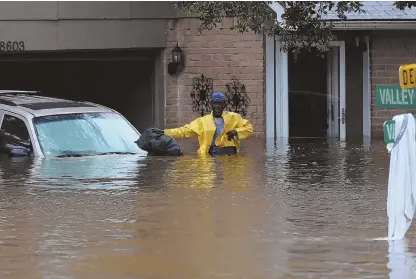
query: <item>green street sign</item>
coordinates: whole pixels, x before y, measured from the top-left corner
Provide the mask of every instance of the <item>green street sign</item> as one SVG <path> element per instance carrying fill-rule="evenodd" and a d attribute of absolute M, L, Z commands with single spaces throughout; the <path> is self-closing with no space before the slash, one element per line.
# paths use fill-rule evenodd
<path fill-rule="evenodd" d="M 384 140 L 386 144 L 394 143 L 395 138 L 395 121 L 393 120 L 388 120 L 384 122 L 383 127 Z M 416 118 L 416 115 L 414 115 L 412 116 Z"/>
<path fill-rule="evenodd" d="M 394 142 L 395 128 L 395 121 L 393 120 L 387 120 L 389 121 L 385 121 L 383 126 L 384 140 L 386 144 L 389 144 Z"/>
<path fill-rule="evenodd" d="M 397 109 L 405 109 L 416 108 L 416 88 L 407 89 L 403 89 L 398 85 L 376 85 L 376 105 L 378 108 Z"/>

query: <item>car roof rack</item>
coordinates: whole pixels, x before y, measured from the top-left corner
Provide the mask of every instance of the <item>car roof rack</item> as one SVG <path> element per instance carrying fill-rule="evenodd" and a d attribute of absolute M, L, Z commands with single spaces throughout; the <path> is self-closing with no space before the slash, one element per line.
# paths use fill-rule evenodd
<path fill-rule="evenodd" d="M 12 95 L 34 95 L 39 93 L 39 91 L 34 91 L 16 90 L 0 90 L 0 104 L 2 104 L 12 106 L 17 106 L 17 104 L 11 100 L 6 99 L 2 98 L 4 96 L 5 98 L 7 94 L 9 96 Z"/>
<path fill-rule="evenodd" d="M 9 95 L 14 94 L 18 95 L 16 94 L 37 94 L 40 92 L 38 91 L 32 91 L 16 90 L 0 90 L 0 97 L 2 93 L 3 94 L 7 94 Z"/>
<path fill-rule="evenodd" d="M 0 100 L 0 104 L 2 104 L 10 106 L 17 106 L 17 104 L 12 101 L 1 99 Z"/>

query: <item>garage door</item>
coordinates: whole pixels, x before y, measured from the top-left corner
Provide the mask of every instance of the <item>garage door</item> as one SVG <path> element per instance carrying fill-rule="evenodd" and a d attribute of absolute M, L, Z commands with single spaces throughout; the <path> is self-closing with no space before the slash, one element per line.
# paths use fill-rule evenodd
<path fill-rule="evenodd" d="M 154 94 L 153 90 L 154 78 L 154 61 L 155 53 L 148 51 L 131 50 L 127 51 L 110 51 L 48 52 L 36 52 L 20 54 L 8 54 L 0 56 L 0 89 L 39 90 L 44 95 L 69 99 L 90 101 L 110 107 L 120 112 L 140 131 L 154 125 Z"/>

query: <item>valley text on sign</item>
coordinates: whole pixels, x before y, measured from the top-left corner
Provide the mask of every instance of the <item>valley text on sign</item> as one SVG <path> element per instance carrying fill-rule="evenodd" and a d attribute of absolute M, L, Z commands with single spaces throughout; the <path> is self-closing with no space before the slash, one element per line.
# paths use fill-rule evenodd
<path fill-rule="evenodd" d="M 388 120 L 383 123 L 384 140 L 387 145 L 388 144 L 394 143 L 395 139 L 395 121 L 393 120 Z M 416 117 L 415 114 L 414 117 Z M 399 128 L 400 130 L 400 127 Z"/>
<path fill-rule="evenodd" d="M 403 89 L 398 85 L 376 85 L 376 106 L 379 108 L 400 108 L 404 109 L 409 108 L 416 108 L 416 88 Z"/>
<path fill-rule="evenodd" d="M 386 144 L 389 144 L 394 142 L 395 136 L 395 121 L 393 120 L 387 120 L 389 121 L 385 121 L 383 126 L 384 140 Z"/>
<path fill-rule="evenodd" d="M 408 64 L 406 65 L 402 65 L 399 69 L 399 73 L 400 87 L 404 89 L 415 88 L 416 88 L 416 64 Z"/>

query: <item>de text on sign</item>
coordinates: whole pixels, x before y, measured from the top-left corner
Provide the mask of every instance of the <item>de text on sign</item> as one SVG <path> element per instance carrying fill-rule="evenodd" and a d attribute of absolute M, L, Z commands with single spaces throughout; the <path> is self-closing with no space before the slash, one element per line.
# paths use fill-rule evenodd
<path fill-rule="evenodd" d="M 416 64 L 409 64 L 405 65 L 402 65 L 399 69 L 399 76 L 400 86 L 403 90 L 404 89 L 416 88 Z"/>

